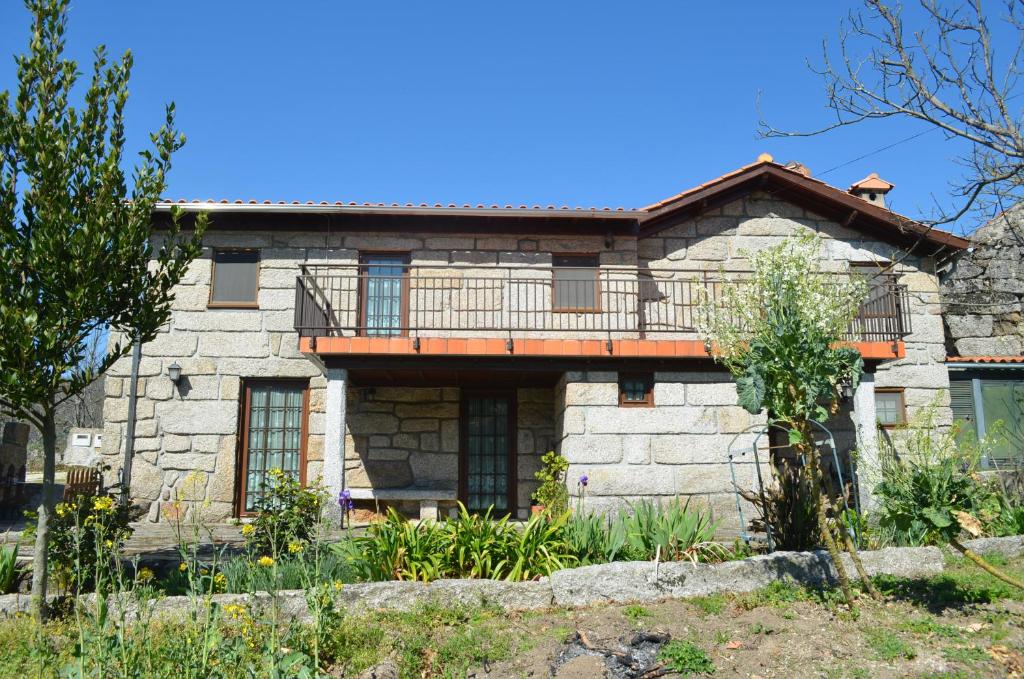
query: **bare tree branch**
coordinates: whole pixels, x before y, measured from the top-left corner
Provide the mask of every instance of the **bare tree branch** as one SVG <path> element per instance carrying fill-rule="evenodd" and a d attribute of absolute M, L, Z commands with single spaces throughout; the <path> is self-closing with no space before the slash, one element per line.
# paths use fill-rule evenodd
<path fill-rule="evenodd" d="M 834 113 L 835 121 L 812 130 L 794 131 L 774 127 L 761 118 L 758 132 L 764 137 L 793 137 L 814 136 L 869 120 L 899 117 L 916 120 L 943 132 L 948 140 L 958 139 L 968 144 L 969 150 L 956 159 L 964 174 L 951 188 L 958 205 L 952 209 L 939 207 L 928 225 L 950 224 L 975 211 L 984 222 L 1024 197 L 1024 138 L 1021 106 L 1013 101 L 1022 94 L 1019 80 L 1024 61 L 1024 0 L 1004 0 L 999 35 L 1010 34 L 1008 53 L 1000 57 L 993 42 L 992 18 L 979 0 L 967 0 L 953 7 L 940 0 L 918 0 L 925 23 L 914 31 L 907 28 L 900 7 L 881 0 L 864 0 L 865 9 L 850 14 L 840 29 L 836 59 L 826 42 L 823 46 L 823 67 L 812 70 L 822 77 L 828 106 Z"/>

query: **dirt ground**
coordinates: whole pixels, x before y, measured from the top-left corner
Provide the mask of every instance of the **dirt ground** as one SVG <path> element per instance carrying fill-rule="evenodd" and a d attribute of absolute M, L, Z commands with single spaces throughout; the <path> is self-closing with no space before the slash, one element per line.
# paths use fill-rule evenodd
<path fill-rule="evenodd" d="M 882 584 L 887 596 L 881 603 L 862 597 L 856 618 L 840 605 L 834 592 L 814 593 L 794 587 L 778 587 L 751 594 L 629 606 L 607 606 L 512 616 L 504 620 L 502 633 L 516 638 L 517 650 L 505 661 L 476 668 L 469 677 L 557 677 L 561 679 L 597 679 L 601 677 L 628 677 L 681 676 L 658 662 L 632 674 L 617 664 L 615 651 L 628 652 L 639 631 L 661 634 L 698 648 L 712 661 L 714 677 L 770 678 L 775 677 L 1024 677 L 1024 593 L 1015 593 L 963 564 L 952 567 L 950 573 L 927 581 L 894 581 Z M 1024 566 L 1024 559 L 1007 565 L 1018 573 Z"/>

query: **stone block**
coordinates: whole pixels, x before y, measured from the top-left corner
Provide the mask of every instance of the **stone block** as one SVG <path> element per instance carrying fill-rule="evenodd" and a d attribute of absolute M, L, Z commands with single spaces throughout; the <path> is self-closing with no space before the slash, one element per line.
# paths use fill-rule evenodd
<path fill-rule="evenodd" d="M 4 425 L 3 429 L 2 442 L 20 447 L 26 447 L 31 433 L 31 427 L 28 423 L 8 421 Z"/>
<path fill-rule="evenodd" d="M 687 385 L 680 382 L 659 382 L 656 378 L 654 386 L 654 403 L 659 406 L 680 405 L 687 405 L 686 394 Z"/>
<path fill-rule="evenodd" d="M 415 418 L 411 419 L 405 419 L 401 421 L 401 432 L 428 432 L 439 431 L 440 424 L 438 419 L 428 418 Z"/>
<path fill-rule="evenodd" d="M 692 240 L 689 245 L 686 259 L 700 261 L 723 261 L 729 257 L 729 244 L 726 239 L 709 236 Z"/>
<path fill-rule="evenodd" d="M 566 406 L 613 405 L 618 404 L 618 387 L 617 382 L 597 383 L 590 383 L 570 382 L 565 385 L 565 402 Z"/>
<path fill-rule="evenodd" d="M 561 453 L 570 463 L 583 465 L 587 464 L 610 463 L 621 462 L 623 455 L 623 437 L 615 434 L 568 436 L 561 442 Z"/>
<path fill-rule="evenodd" d="M 420 435 L 419 449 L 423 451 L 434 452 L 440 452 L 440 435 L 437 433 L 424 433 Z"/>
<path fill-rule="evenodd" d="M 452 420 L 446 420 L 441 422 L 441 446 L 443 451 L 448 452 L 457 452 L 459 449 L 459 426 L 458 421 Z"/>
<path fill-rule="evenodd" d="M 208 332 L 202 334 L 199 339 L 199 353 L 204 356 L 213 357 L 239 357 L 256 358 L 267 357 L 270 353 L 269 349 L 268 336 L 257 332 Z"/>
<path fill-rule="evenodd" d="M 732 436 L 720 435 L 680 434 L 676 435 L 651 435 L 651 448 L 652 458 L 655 463 L 676 465 L 681 464 L 708 463 L 717 463 L 726 462 Z"/>
<path fill-rule="evenodd" d="M 731 433 L 738 433 L 748 428 L 752 423 L 752 417 L 750 413 L 744 409 L 738 406 L 722 406 L 717 408 L 717 414 L 719 431 L 726 434 Z"/>
<path fill-rule="evenodd" d="M 995 355 L 1006 356 L 1021 355 L 1024 351 L 1021 339 L 1011 336 L 1003 336 L 999 337 L 977 338 L 966 338 L 955 341 L 957 352 L 963 356 Z"/>
<path fill-rule="evenodd" d="M 401 418 L 457 418 L 459 415 L 459 404 L 450 402 L 423 403 L 409 404 L 400 403 L 395 406 L 395 414 Z"/>
<path fill-rule="evenodd" d="M 114 398 L 121 397 L 123 386 L 125 382 L 125 379 L 109 376 L 104 377 L 104 388 L 105 396 Z"/>
<path fill-rule="evenodd" d="M 160 402 L 160 416 L 164 432 L 175 434 L 234 434 L 237 428 L 237 403 L 222 401 L 174 401 Z"/>
<path fill-rule="evenodd" d="M 259 331 L 262 326 L 262 314 L 257 310 L 228 310 L 215 308 L 197 312 L 178 312 L 173 315 L 174 336 L 183 331 L 196 331 L 200 332 L 221 331 Z M 291 287 L 295 287 L 293 278 Z"/>
<path fill-rule="evenodd" d="M 351 467 L 346 466 L 346 483 L 353 487 L 384 488 L 399 488 L 412 485 L 414 479 L 408 461 L 380 461 L 366 460 L 362 464 Z"/>
<path fill-rule="evenodd" d="M 163 438 L 163 450 L 166 452 L 176 453 L 189 451 L 191 448 L 191 438 L 187 436 L 169 434 L 165 434 Z"/>
<path fill-rule="evenodd" d="M 433 485 L 454 487 L 458 479 L 458 454 L 418 453 L 414 452 L 408 457 L 414 480 L 417 485 Z"/>
<path fill-rule="evenodd" d="M 740 236 L 765 236 L 788 237 L 809 229 L 806 225 L 791 219 L 770 217 L 751 217 L 739 221 L 737 232 Z"/>
<path fill-rule="evenodd" d="M 354 434 L 362 434 L 366 435 L 379 434 L 393 434 L 399 432 L 399 419 L 393 415 L 380 413 L 355 413 L 348 418 L 348 424 L 350 431 Z"/>
<path fill-rule="evenodd" d="M 225 376 L 220 379 L 219 393 L 220 399 L 230 401 L 236 401 L 240 398 L 241 380 L 238 376 Z M 313 395 L 321 393 L 320 391 L 311 392 L 310 401 L 310 410 L 313 411 Z"/>
<path fill-rule="evenodd" d="M 209 285 L 199 285 L 191 286 L 179 285 L 173 289 L 174 298 L 171 304 L 172 311 L 202 311 L 206 309 L 209 301 Z"/>
<path fill-rule="evenodd" d="M 387 448 L 370 448 L 367 452 L 366 459 L 371 460 L 380 460 L 391 461 L 400 460 L 404 461 L 409 459 L 410 453 L 408 450 Z"/>
<path fill-rule="evenodd" d="M 198 470 L 209 472 L 214 472 L 217 458 L 215 454 L 203 453 L 171 453 L 165 452 L 160 458 L 160 464 L 164 469 L 173 470 L 191 471 Z"/>
<path fill-rule="evenodd" d="M 702 408 L 667 406 L 650 408 L 589 407 L 586 411 L 586 430 L 588 434 L 618 433 L 625 434 L 644 434 L 713 433 L 717 430 L 713 411 Z"/>
<path fill-rule="evenodd" d="M 672 495 L 676 493 L 674 485 L 675 479 L 668 469 L 649 465 L 624 465 L 610 464 L 606 465 L 572 464 L 566 478 L 577 478 L 584 473 L 589 476 L 588 494 L 603 496 L 638 497 L 656 495 Z"/>

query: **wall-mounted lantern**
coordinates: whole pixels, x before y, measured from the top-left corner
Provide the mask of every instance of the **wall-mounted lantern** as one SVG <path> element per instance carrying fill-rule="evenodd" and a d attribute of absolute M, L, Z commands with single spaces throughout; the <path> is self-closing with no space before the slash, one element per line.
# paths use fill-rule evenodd
<path fill-rule="evenodd" d="M 168 366 L 167 373 L 169 378 L 175 385 L 179 384 L 181 377 L 181 367 L 175 362 Z"/>

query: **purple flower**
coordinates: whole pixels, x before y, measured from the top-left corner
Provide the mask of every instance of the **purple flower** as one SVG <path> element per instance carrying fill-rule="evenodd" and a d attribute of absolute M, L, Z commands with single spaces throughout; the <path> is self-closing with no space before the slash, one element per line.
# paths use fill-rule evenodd
<path fill-rule="evenodd" d="M 341 491 L 338 500 L 339 505 L 344 512 L 351 512 L 354 506 L 351 496 L 351 492 L 347 489 Z"/>
<path fill-rule="evenodd" d="M 581 476 L 580 477 L 578 482 L 580 486 L 586 487 L 588 484 L 589 480 L 588 476 L 585 474 Z"/>

